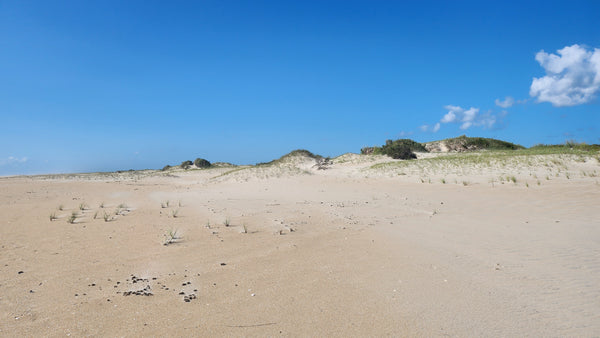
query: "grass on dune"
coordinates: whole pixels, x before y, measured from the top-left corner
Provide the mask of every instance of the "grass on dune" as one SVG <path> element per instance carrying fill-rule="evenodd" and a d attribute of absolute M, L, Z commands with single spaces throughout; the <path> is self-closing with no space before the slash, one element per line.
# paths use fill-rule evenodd
<path fill-rule="evenodd" d="M 564 160 L 572 159 L 577 161 L 584 162 L 588 158 L 594 158 L 600 163 L 600 155 L 597 150 L 588 150 L 580 148 L 571 148 L 560 146 L 538 146 L 527 149 L 523 149 L 511 151 L 492 151 L 472 152 L 456 153 L 429 158 L 420 159 L 416 161 L 398 161 L 381 163 L 371 166 L 372 169 L 409 167 L 414 165 L 423 166 L 442 166 L 446 165 L 450 166 L 477 165 L 487 167 L 498 166 L 496 165 L 504 166 L 514 164 L 528 164 L 532 165 L 546 162 L 555 165 L 560 166 Z M 539 155 L 558 155 L 548 158 Z"/>

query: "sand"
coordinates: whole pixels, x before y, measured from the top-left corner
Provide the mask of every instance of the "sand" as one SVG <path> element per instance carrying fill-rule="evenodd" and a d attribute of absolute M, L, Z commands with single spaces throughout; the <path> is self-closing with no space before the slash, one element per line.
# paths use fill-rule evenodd
<path fill-rule="evenodd" d="M 600 207 L 600 165 L 596 158 L 542 156 L 489 163 L 429 161 L 423 158 L 417 161 L 375 165 L 391 161 L 387 158 L 347 154 L 335 159 L 327 170 L 318 170 L 308 158 L 262 167 L 137 172 L 0 178 L 0 336 L 600 336 Z M 172 244 L 163 245 L 170 230 L 178 230 Z M 66 221 L 73 212 L 78 214 L 73 224 Z"/>

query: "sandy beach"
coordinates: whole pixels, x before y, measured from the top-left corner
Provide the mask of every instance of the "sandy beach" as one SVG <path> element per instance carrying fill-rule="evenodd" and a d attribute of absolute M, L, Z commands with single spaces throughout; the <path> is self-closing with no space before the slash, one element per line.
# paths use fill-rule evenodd
<path fill-rule="evenodd" d="M 0 179 L 0 336 L 473 336 L 600 336 L 600 166 L 597 157 L 554 155 L 500 158 L 479 158 L 420 153 L 417 161 L 395 161 L 383 156 L 346 154 L 335 159 L 322 171 L 311 158 L 295 157 L 269 165 L 188 170 L 6 177 Z"/>

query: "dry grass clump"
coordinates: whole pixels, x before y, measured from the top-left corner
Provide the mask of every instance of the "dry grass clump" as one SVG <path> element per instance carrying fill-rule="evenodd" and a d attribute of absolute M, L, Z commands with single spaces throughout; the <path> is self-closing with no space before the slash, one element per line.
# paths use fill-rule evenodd
<path fill-rule="evenodd" d="M 171 244 L 176 242 L 178 240 L 182 238 L 177 234 L 177 230 L 175 230 L 171 229 L 167 231 L 164 236 L 165 238 L 163 244 L 163 245 L 167 246 Z"/>
<path fill-rule="evenodd" d="M 68 223 L 73 224 L 74 224 L 78 216 L 77 212 L 75 211 L 73 211 L 67 220 Z"/>

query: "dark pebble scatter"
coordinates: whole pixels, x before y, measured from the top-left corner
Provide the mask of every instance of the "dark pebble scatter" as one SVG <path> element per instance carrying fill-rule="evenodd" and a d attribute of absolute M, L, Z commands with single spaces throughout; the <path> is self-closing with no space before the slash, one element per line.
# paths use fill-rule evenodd
<path fill-rule="evenodd" d="M 197 298 L 195 294 L 189 294 L 191 295 L 187 295 L 183 298 L 184 302 L 190 302 L 192 300 Z"/>
<path fill-rule="evenodd" d="M 137 295 L 138 296 L 151 296 L 154 294 L 150 291 L 151 289 L 149 285 L 148 284 L 145 288 L 138 290 L 133 291 L 129 291 L 123 292 L 123 296 Z"/>

